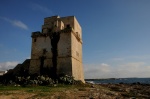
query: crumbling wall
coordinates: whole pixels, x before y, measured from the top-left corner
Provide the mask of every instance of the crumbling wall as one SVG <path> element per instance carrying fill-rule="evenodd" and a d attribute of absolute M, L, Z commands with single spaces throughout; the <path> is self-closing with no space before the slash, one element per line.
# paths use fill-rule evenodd
<path fill-rule="evenodd" d="M 29 69 L 30 63 L 30 59 L 26 59 L 22 64 L 18 64 L 13 70 L 13 75 L 16 76 L 28 76 L 29 74 Z"/>
<path fill-rule="evenodd" d="M 30 74 L 29 73 L 30 59 L 26 59 L 22 64 L 18 64 L 15 68 L 14 66 L 14 69 L 7 70 L 9 71 L 3 75 L 0 79 L 1 79 L 0 82 L 4 83 L 5 84 L 11 83 L 8 81 L 14 81 L 15 80 L 17 76 L 22 76 L 26 77 Z"/>
<path fill-rule="evenodd" d="M 52 59 L 51 46 L 51 41 L 49 37 L 50 36 L 42 35 L 38 34 L 40 35 L 36 37 L 32 37 L 32 48 L 31 55 L 30 70 L 30 74 L 35 74 L 35 73 L 40 75 L 41 74 L 45 74 L 43 73 L 50 75 L 49 71 L 52 67 L 52 61 L 51 63 Z"/>

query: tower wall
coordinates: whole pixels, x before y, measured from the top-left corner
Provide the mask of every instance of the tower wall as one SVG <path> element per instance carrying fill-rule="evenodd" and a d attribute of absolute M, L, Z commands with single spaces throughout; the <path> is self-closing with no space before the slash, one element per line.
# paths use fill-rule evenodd
<path fill-rule="evenodd" d="M 65 33 L 67 32 L 62 32 L 60 35 L 60 39 L 58 45 L 58 69 L 57 67 L 58 71 L 58 74 L 60 74 L 64 73 L 68 75 L 71 75 L 72 77 L 72 69 L 71 54 L 72 54 L 71 49 L 71 45 L 72 47 L 71 42 L 71 33 L 69 32 Z"/>
<path fill-rule="evenodd" d="M 71 45 L 72 55 L 72 70 L 73 78 L 74 76 L 76 80 L 80 80 L 79 79 L 83 81 L 84 82 L 83 70 L 82 61 L 82 42 L 80 38 L 79 38 L 77 34 L 73 33 L 71 35 L 71 43 L 72 47 Z"/>
<path fill-rule="evenodd" d="M 40 74 L 40 71 L 41 59 L 40 59 L 42 56 L 45 57 L 43 64 L 43 67 L 46 68 L 51 68 L 52 66 L 52 61 L 51 63 L 52 59 L 51 46 L 51 42 L 49 37 L 46 37 L 40 36 L 38 37 L 33 37 L 32 40 L 32 44 L 31 55 L 30 68 L 29 70 L 30 74 L 36 74 L 34 73 L 39 74 Z"/>

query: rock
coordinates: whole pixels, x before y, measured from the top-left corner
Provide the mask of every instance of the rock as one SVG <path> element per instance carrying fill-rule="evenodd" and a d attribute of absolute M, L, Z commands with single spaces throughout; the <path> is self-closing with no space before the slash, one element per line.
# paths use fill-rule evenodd
<path fill-rule="evenodd" d="M 76 87 L 74 90 L 75 91 L 79 91 Z"/>
<path fill-rule="evenodd" d="M 95 88 L 94 83 L 93 85 L 92 83 L 91 88 Z"/>

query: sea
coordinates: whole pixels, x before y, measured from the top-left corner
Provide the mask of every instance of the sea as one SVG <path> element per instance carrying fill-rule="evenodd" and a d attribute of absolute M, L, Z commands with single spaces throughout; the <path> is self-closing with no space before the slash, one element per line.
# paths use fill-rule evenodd
<path fill-rule="evenodd" d="M 94 84 L 118 84 L 122 83 L 127 84 L 132 84 L 136 83 L 143 84 L 150 84 L 150 78 L 112 78 L 108 79 L 85 79 L 86 82 Z"/>

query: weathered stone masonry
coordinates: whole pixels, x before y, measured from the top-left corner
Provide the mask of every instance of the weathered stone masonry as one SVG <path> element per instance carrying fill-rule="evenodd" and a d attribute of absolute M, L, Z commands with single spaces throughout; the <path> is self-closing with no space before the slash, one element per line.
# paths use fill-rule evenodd
<path fill-rule="evenodd" d="M 75 17 L 73 16 L 66 17 L 52 16 L 53 17 L 48 17 L 44 19 L 44 24 L 42 27 L 42 32 L 33 32 L 31 38 L 32 36 L 32 44 L 31 57 L 29 71 L 30 74 L 34 74 L 43 75 L 45 74 L 55 78 L 60 75 L 62 74 L 66 74 L 74 77 L 76 81 L 77 80 L 81 80 L 84 82 L 83 70 L 82 61 L 82 31 L 80 26 Z"/>

